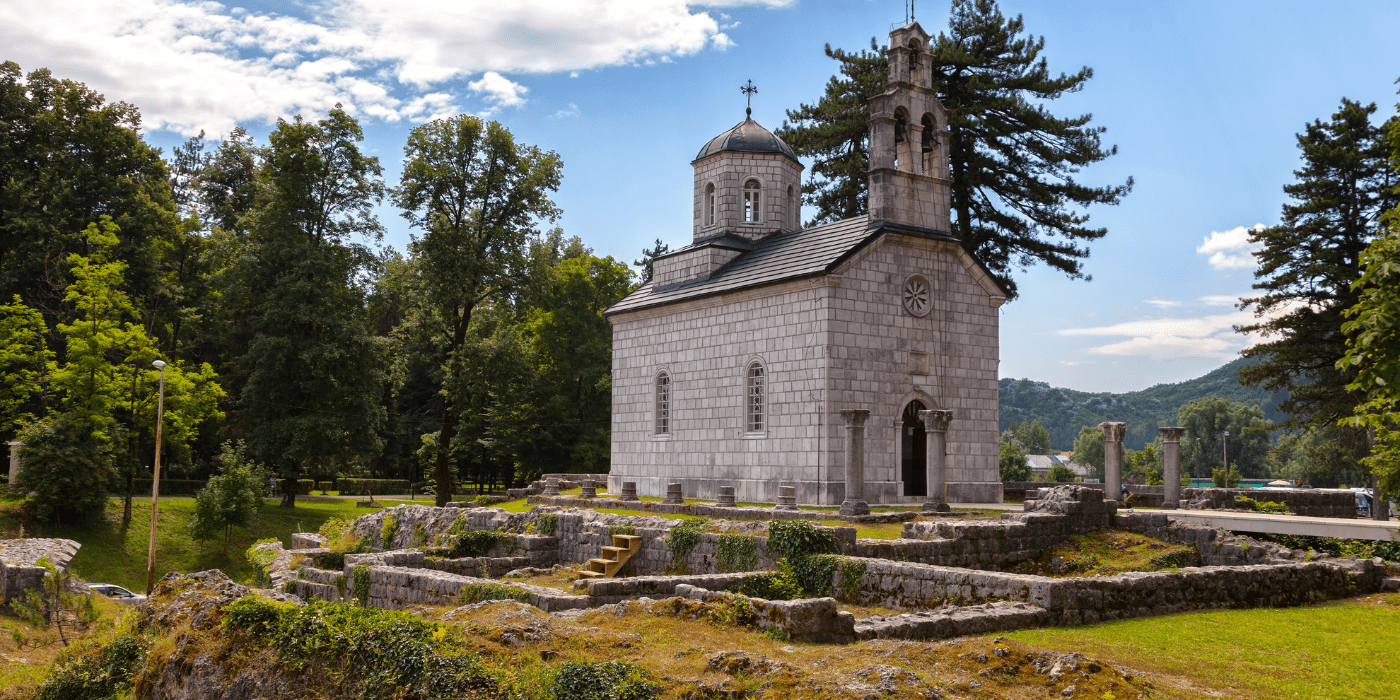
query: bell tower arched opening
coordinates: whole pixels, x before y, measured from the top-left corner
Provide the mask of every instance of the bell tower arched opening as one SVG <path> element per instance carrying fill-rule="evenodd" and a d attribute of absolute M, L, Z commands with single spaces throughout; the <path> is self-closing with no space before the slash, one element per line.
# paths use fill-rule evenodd
<path fill-rule="evenodd" d="M 901 475 L 904 496 L 927 496 L 926 457 L 927 455 L 925 426 L 918 413 L 927 408 L 921 401 L 913 400 L 903 410 L 901 425 Z"/>

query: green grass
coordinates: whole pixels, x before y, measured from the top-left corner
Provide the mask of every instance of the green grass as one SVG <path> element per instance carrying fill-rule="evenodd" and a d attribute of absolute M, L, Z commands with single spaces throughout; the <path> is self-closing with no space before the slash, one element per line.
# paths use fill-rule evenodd
<path fill-rule="evenodd" d="M 290 534 L 299 531 L 314 532 L 330 517 L 357 517 L 374 511 L 367 508 L 356 508 L 354 500 L 329 500 L 298 498 L 294 509 L 279 508 L 277 499 L 268 499 L 257 524 L 248 528 L 236 528 L 231 536 L 227 560 L 222 556 L 222 541 L 196 542 L 190 538 L 195 502 L 194 498 L 162 498 L 157 533 L 156 579 L 171 571 L 189 572 L 219 568 L 235 580 L 245 583 L 254 582 L 254 569 L 243 553 L 257 539 L 276 537 L 286 546 L 290 546 Z M 73 539 L 82 545 L 72 564 L 77 575 L 87 581 L 118 584 L 139 592 L 145 590 L 150 514 L 149 498 L 133 499 L 133 518 L 127 526 L 122 525 L 122 502 L 111 498 L 103 516 L 82 524 L 56 526 L 28 523 L 26 527 L 26 536 Z M 0 500 L 0 532 L 17 533 L 19 500 L 4 495 Z M 387 507 L 406 502 L 383 499 L 378 502 Z"/>
<path fill-rule="evenodd" d="M 1355 599 L 1299 608 L 1208 611 L 1107 623 L 1084 627 L 1031 630 L 1005 634 L 1016 641 L 1061 650 L 1073 650 L 1148 674 L 1157 686 L 1156 699 L 1202 697 L 1192 686 L 1226 692 L 1225 697 L 1264 698 L 1275 700 L 1327 698 L 1341 700 L 1400 697 L 1400 667 L 1394 663 L 1394 650 L 1400 647 L 1400 595 Z"/>

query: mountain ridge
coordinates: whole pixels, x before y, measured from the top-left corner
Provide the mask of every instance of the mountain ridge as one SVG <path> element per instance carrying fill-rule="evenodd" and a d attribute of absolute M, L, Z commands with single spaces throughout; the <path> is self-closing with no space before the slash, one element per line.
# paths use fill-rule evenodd
<path fill-rule="evenodd" d="M 1272 392 L 1239 384 L 1239 371 L 1259 362 L 1253 359 L 1239 358 L 1200 377 L 1173 384 L 1161 384 L 1138 391 L 1121 393 L 1077 391 L 1027 379 L 1002 378 L 999 382 L 1000 429 L 1004 430 L 1014 423 L 1025 423 L 1037 418 L 1050 433 L 1052 450 L 1070 451 L 1081 427 L 1107 421 L 1122 421 L 1128 424 L 1124 444 L 1126 449 L 1139 449 L 1156 438 L 1158 427 L 1177 425 L 1177 411 L 1183 405 L 1192 401 L 1214 396 L 1262 408 L 1268 420 L 1280 420 L 1286 416 L 1277 410 L 1278 403 L 1288 396 L 1286 392 Z"/>

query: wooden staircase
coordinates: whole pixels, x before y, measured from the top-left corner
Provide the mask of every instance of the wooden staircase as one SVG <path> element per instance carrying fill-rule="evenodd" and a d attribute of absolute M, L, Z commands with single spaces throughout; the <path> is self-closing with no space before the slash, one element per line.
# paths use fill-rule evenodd
<path fill-rule="evenodd" d="M 626 562 L 641 549 L 642 537 L 634 535 L 615 535 L 613 537 L 613 546 L 602 546 L 602 558 L 594 558 L 587 561 L 581 575 L 586 578 L 613 578 Z"/>

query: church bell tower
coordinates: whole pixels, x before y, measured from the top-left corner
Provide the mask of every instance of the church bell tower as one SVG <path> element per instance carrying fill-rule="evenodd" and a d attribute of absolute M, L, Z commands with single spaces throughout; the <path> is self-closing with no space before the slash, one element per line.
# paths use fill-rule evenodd
<path fill-rule="evenodd" d="M 871 116 L 869 123 L 869 220 L 947 233 L 951 230 L 947 116 L 933 89 L 932 62 L 928 49 L 930 37 L 916 21 L 890 32 L 889 75 L 884 91 L 870 100 Z"/>

